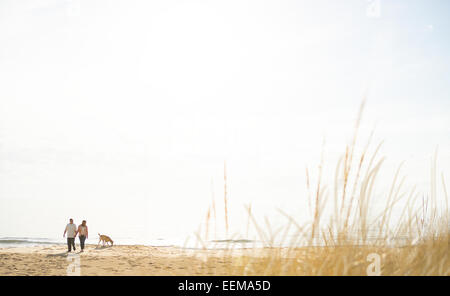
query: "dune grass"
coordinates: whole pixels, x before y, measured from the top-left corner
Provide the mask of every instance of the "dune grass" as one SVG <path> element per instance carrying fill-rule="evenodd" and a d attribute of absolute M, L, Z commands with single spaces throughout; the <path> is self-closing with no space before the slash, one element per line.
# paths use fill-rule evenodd
<path fill-rule="evenodd" d="M 250 204 L 247 208 L 249 221 L 245 231 L 247 235 L 250 223 L 255 230 L 266 248 L 256 248 L 236 253 L 230 245 L 221 258 L 213 257 L 204 258 L 200 267 L 205 274 L 228 275 L 424 275 L 450 275 L 449 240 L 449 220 L 448 197 L 444 174 L 437 178 L 437 152 L 432 160 L 430 192 L 425 194 L 417 192 L 416 188 L 405 188 L 405 178 L 401 178 L 401 164 L 394 174 L 389 190 L 385 193 L 386 201 L 384 209 L 378 213 L 373 213 L 371 205 L 384 158 L 378 156 L 382 143 L 377 144 L 372 152 L 373 131 L 370 135 L 361 152 L 357 154 L 358 133 L 364 107 L 364 101 L 359 111 L 354 130 L 353 137 L 336 166 L 334 174 L 334 184 L 323 184 L 323 155 L 318 170 L 317 179 L 314 186 L 310 177 L 310 171 L 306 168 L 306 184 L 309 194 L 309 202 L 312 218 L 309 223 L 299 225 L 294 218 L 279 210 L 286 218 L 286 227 L 277 231 L 272 230 L 268 221 L 262 227 L 253 216 Z M 228 234 L 227 179 L 226 170 L 224 175 L 225 223 Z M 400 217 L 392 217 L 394 206 L 400 206 Z M 218 259 L 229 263 L 219 269 L 215 263 Z M 438 196 L 438 183 L 441 183 L 442 196 Z M 210 212 L 208 211 L 206 225 L 209 224 Z M 284 244 L 275 244 L 275 237 Z M 293 233 L 287 243 L 288 233 Z M 198 240 L 205 239 L 197 235 Z M 209 234 L 205 233 L 206 241 Z"/>

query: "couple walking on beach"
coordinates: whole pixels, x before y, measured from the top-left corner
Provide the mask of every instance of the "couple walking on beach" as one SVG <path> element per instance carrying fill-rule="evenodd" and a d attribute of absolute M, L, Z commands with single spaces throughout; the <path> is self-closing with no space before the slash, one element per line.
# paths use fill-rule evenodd
<path fill-rule="evenodd" d="M 85 245 L 85 241 L 88 237 L 88 228 L 85 220 L 82 221 L 82 224 L 77 227 L 76 224 L 73 223 L 73 219 L 69 219 L 69 224 L 67 224 L 63 235 L 64 238 L 67 232 L 67 238 L 68 252 L 71 252 L 71 249 L 76 250 L 75 245 L 75 239 L 78 234 L 79 236 L 81 250 L 81 252 L 83 252 Z"/>

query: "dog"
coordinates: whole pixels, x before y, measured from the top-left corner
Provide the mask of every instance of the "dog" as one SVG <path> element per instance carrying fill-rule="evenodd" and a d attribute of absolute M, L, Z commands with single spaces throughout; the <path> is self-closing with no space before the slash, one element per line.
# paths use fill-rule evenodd
<path fill-rule="evenodd" d="M 110 237 L 105 235 L 100 235 L 102 234 L 98 233 L 99 237 L 99 241 L 97 247 L 98 247 L 101 241 L 103 244 L 104 247 L 105 245 L 105 243 L 110 243 L 112 247 L 113 245 L 113 241 Z"/>

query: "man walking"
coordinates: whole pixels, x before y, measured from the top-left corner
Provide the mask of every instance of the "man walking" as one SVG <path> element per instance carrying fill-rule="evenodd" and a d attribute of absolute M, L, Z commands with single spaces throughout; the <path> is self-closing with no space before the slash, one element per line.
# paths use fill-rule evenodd
<path fill-rule="evenodd" d="M 69 221 L 69 224 L 67 224 L 63 235 L 64 238 L 67 232 L 67 238 L 68 252 L 72 252 L 71 251 L 72 246 L 74 251 L 76 250 L 75 245 L 75 238 L 77 230 L 77 228 L 75 224 L 74 225 L 72 217 Z"/>

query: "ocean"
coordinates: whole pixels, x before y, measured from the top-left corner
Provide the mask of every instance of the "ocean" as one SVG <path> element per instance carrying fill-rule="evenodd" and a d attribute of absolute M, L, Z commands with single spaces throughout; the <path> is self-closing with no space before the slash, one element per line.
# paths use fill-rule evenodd
<path fill-rule="evenodd" d="M 293 243 L 295 247 L 312 246 L 317 246 L 324 245 L 323 240 L 318 237 L 312 244 L 308 238 L 297 240 L 295 235 L 288 235 L 283 239 L 268 241 L 243 239 L 239 238 L 235 239 L 212 239 L 207 241 L 203 240 L 199 240 L 193 236 L 184 238 L 173 238 L 167 239 L 163 238 L 149 239 L 139 239 L 127 237 L 113 237 L 114 245 L 139 245 L 159 247 L 174 247 L 186 249 L 241 249 L 252 248 L 275 247 L 293 247 Z M 55 238 L 23 237 L 0 237 L 0 248 L 28 247 L 35 246 L 58 245 L 66 245 L 66 237 Z M 397 234 L 396 236 L 392 236 L 383 241 L 386 245 L 399 245 L 413 243 L 418 241 L 417 235 Z M 357 235 L 348 238 L 352 244 L 357 245 L 362 244 Z M 377 241 L 377 235 L 374 233 L 368 234 L 367 243 Z M 87 244 L 98 244 L 98 236 L 94 236 L 86 241 Z M 76 238 L 76 244 L 79 244 L 79 240 Z"/>
<path fill-rule="evenodd" d="M 141 245 L 159 247 L 176 247 L 188 249 L 201 249 L 205 247 L 209 249 L 218 249 L 231 247 L 236 248 L 264 247 L 262 242 L 254 240 L 244 240 L 240 239 L 234 240 L 213 240 L 203 243 L 191 237 L 192 238 L 176 239 L 178 238 L 170 239 L 165 239 L 161 238 L 153 239 L 143 239 L 141 240 L 133 238 L 113 238 L 114 245 Z M 0 248 L 30 247 L 35 246 L 58 245 L 66 245 L 66 238 L 50 238 L 28 237 L 0 237 Z M 89 238 L 86 242 L 88 244 L 98 244 L 98 236 L 94 236 L 93 238 Z M 79 243 L 78 238 L 75 243 Z"/>

